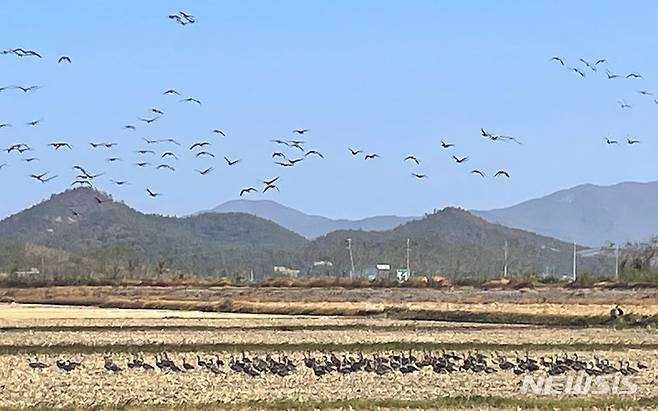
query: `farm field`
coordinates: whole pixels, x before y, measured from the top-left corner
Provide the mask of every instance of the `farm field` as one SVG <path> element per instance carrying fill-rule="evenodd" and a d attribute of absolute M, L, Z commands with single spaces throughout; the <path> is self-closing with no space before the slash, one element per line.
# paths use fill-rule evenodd
<path fill-rule="evenodd" d="M 13 303 L 0 306 L 0 407 L 111 407 L 117 409 L 320 409 L 378 408 L 383 409 L 420 408 L 506 409 L 520 407 L 544 409 L 572 408 L 578 406 L 628 408 L 649 408 L 658 402 L 658 337 L 652 328 L 568 327 L 406 320 L 376 316 L 330 316 L 224 313 L 212 312 L 28 305 Z M 632 377 L 638 391 L 632 395 L 538 395 L 521 393 L 520 385 L 524 375 L 547 375 L 553 366 L 549 362 L 577 359 L 588 367 L 605 367 L 606 363 L 620 371 L 638 371 Z M 528 358 L 541 364 L 536 372 L 521 371 Z M 465 359 L 472 358 L 494 370 L 481 370 Z M 254 371 L 260 363 L 268 365 L 261 371 Z M 503 370 L 504 361 L 515 365 Z M 569 370 L 564 375 L 577 375 L 577 371 Z M 342 365 L 334 368 L 332 357 Z M 76 368 L 67 371 L 67 364 Z"/>
<path fill-rule="evenodd" d="M 621 304 L 633 313 L 644 315 L 658 314 L 658 292 L 655 288 L 645 289 L 569 289 L 558 287 L 548 287 L 540 289 L 498 290 L 485 290 L 468 287 L 441 289 L 403 288 L 346 288 L 334 287 L 312 288 L 276 287 L 212 287 L 174 286 L 159 287 L 147 286 L 63 286 L 38 288 L 0 288 L 0 301 L 37 304 L 101 306 L 105 308 L 162 309 L 274 314 L 349 315 L 355 316 L 400 313 L 446 312 L 457 313 L 514 314 L 532 316 L 558 316 L 567 317 L 590 316 L 607 316 L 612 304 Z"/>

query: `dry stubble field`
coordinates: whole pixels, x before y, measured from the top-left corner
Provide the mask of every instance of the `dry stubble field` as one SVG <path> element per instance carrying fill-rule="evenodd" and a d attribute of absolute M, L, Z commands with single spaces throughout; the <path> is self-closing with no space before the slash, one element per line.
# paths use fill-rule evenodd
<path fill-rule="evenodd" d="M 0 305 L 0 407 L 77 407 L 202 409 L 262 409 L 435 408 L 563 408 L 584 407 L 649 408 L 658 402 L 658 337 L 653 328 L 574 327 L 539 325 L 422 321 L 394 318 L 380 313 L 364 316 L 262 314 L 30 305 L 14 303 Z M 625 309 L 644 314 L 656 314 L 656 301 L 651 291 L 627 292 L 573 291 L 542 295 L 535 292 L 494 292 L 464 291 L 436 294 L 403 290 L 376 290 L 366 298 L 361 298 L 364 290 L 322 290 L 314 294 L 306 290 L 256 290 L 232 289 L 223 291 L 222 298 L 231 298 L 234 304 L 292 305 L 307 304 L 321 305 L 321 298 L 336 305 L 385 306 L 396 305 L 476 312 L 515 312 L 557 315 L 599 315 L 609 310 L 611 301 L 623 303 Z M 535 359 L 578 355 L 585 363 L 607 358 L 618 369 L 621 362 L 636 369 L 638 361 L 649 367 L 632 376 L 639 389 L 634 395 L 529 395 L 520 393 L 519 384 L 523 376 L 499 368 L 492 359 L 504 357 L 514 363 L 527 355 Z M 409 374 L 396 369 L 381 375 L 374 372 L 331 372 L 318 378 L 312 369 L 304 365 L 304 356 L 319 358 L 334 353 L 337 358 L 365 356 L 412 355 L 420 360 L 429 353 L 438 357 L 444 350 L 460 356 L 482 354 L 497 372 L 454 371 L 442 374 L 427 366 Z M 229 368 L 231 357 L 240 360 L 244 354 L 248 358 L 286 358 L 297 367 L 285 377 L 266 372 L 254 377 Z M 220 291 L 179 288 L 140 293 L 141 300 L 195 301 L 211 302 Z M 164 353 L 179 366 L 186 362 L 196 367 L 183 373 L 158 369 L 155 359 Z M 132 298 L 139 290 L 129 288 L 121 290 L 87 290 L 100 298 Z M 220 358 L 225 363 L 214 372 L 197 364 L 197 355 L 203 360 Z M 55 366 L 57 360 L 78 362 L 82 365 L 69 373 Z M 154 371 L 126 366 L 136 356 L 154 367 Z M 69 290 L 30 290 L 31 297 L 40 292 L 56 299 Z M 19 301 L 27 290 L 3 290 L 5 296 Z M 104 356 L 123 369 L 118 372 L 106 370 Z M 49 368 L 31 369 L 29 362 L 45 363 Z M 443 297 L 441 301 L 432 301 L 437 295 Z"/>

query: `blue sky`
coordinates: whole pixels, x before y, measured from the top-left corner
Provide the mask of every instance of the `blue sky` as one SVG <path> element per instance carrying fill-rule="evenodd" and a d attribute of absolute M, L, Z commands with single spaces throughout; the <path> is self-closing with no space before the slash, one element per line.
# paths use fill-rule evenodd
<path fill-rule="evenodd" d="M 105 174 L 96 185 L 141 211 L 184 215 L 237 198 L 240 188 L 259 185 L 258 180 L 280 176 L 280 193 L 254 194 L 249 199 L 269 198 L 310 213 L 352 218 L 381 214 L 415 215 L 449 205 L 482 209 L 504 206 L 581 183 L 610 184 L 626 180 L 645 181 L 658 179 L 655 163 L 655 121 L 658 105 L 637 90 L 658 90 L 656 51 L 658 3 L 646 1 L 627 5 L 612 1 L 557 2 L 553 1 L 330 1 L 144 1 L 118 0 L 109 2 L 5 0 L 1 4 L 0 48 L 31 47 L 45 55 L 43 60 L 0 55 L 0 85 L 43 85 L 33 94 L 10 89 L 0 93 L 0 121 L 15 124 L 0 131 L 0 146 L 27 142 L 42 161 L 25 165 L 17 154 L 0 153 L 0 163 L 9 163 L 0 173 L 0 217 L 14 213 L 69 186 L 76 174 L 70 168 L 74 163 Z M 274 165 L 269 155 L 280 149 L 270 139 L 294 139 L 293 128 L 308 128 L 306 149 L 319 149 L 327 159 L 310 158 L 289 170 Z M 140 148 L 178 151 L 177 173 L 135 168 Z M 577 61 L 581 57 L 589 60 L 608 59 L 611 72 L 626 74 L 633 71 L 643 73 L 643 80 L 607 80 L 602 70 L 594 74 Z M 211 140 L 215 161 L 195 159 L 187 148 L 195 141 Z M 479 136 L 479 128 L 518 137 L 524 145 L 488 142 Z M 181 9 L 197 16 L 197 23 L 182 28 L 165 17 Z M 161 95 L 168 87 L 202 100 L 203 107 L 178 103 L 178 98 Z M 501 168 L 510 171 L 512 179 L 481 179 L 468 173 L 475 167 L 491 175 Z M 602 139 L 607 135 L 623 140 L 628 134 L 643 141 L 640 145 L 607 146 Z M 548 60 L 556 54 L 585 71 L 584 79 Z M 369 162 L 349 156 L 347 146 L 378 153 L 382 158 Z M 149 116 L 152 106 L 165 111 L 165 116 L 151 126 L 140 125 L 136 116 Z M 50 171 L 60 177 L 44 186 L 27 178 L 28 173 Z M 185 147 L 147 146 L 141 139 L 176 138 Z M 113 151 L 91 150 L 90 141 L 119 142 Z M 68 141 L 75 150 L 55 152 L 45 146 L 53 141 Z M 409 153 L 422 160 L 419 167 L 401 161 Z M 202 178 L 193 169 L 215 166 L 216 171 Z M 226 167 L 223 156 L 244 160 L 237 167 Z M 155 200 L 146 197 L 146 186 L 165 195 Z M 453 163 L 452 154 L 471 158 L 464 166 Z M 448 152 L 439 148 L 441 139 L 458 145 Z M 109 178 L 130 180 L 129 186 L 114 187 Z M 72 65 L 57 65 L 59 55 L 71 56 Z M 621 111 L 617 101 L 624 98 L 634 108 Z M 411 171 L 426 173 L 430 178 L 416 182 Z M 126 161 L 110 165 L 103 160 L 114 155 Z M 25 127 L 24 122 L 44 119 L 38 128 Z M 128 122 L 140 126 L 133 132 L 121 129 Z M 212 136 L 214 127 L 226 131 L 227 137 Z M 159 156 L 145 160 L 159 164 Z"/>

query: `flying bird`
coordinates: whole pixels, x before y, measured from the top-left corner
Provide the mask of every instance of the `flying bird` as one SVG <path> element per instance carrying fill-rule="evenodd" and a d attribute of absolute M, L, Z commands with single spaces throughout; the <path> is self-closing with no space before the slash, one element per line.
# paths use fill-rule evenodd
<path fill-rule="evenodd" d="M 36 120 L 25 123 L 28 126 L 35 127 L 41 123 L 43 121 L 41 120 Z"/>
<path fill-rule="evenodd" d="M 136 126 L 132 125 L 128 124 L 130 125 L 126 125 L 122 128 L 132 130 L 136 130 Z"/>
<path fill-rule="evenodd" d="M 139 162 L 134 164 L 141 168 L 148 166 L 149 166 L 152 164 L 148 162 Z"/>
<path fill-rule="evenodd" d="M 20 153 L 24 152 L 20 150 L 24 150 L 29 149 L 29 145 L 28 147 L 26 144 L 21 143 L 19 144 L 15 144 L 4 150 L 8 152 L 6 153 L 10 153 L 13 151 L 19 151 Z"/>
<path fill-rule="evenodd" d="M 241 162 L 241 160 L 239 159 L 235 160 L 231 160 L 224 156 L 225 161 L 226 161 L 228 166 L 232 166 L 237 164 Z"/>
<path fill-rule="evenodd" d="M 606 73 L 607 77 L 609 80 L 619 78 L 623 77 L 620 75 L 614 74 L 607 70 Z"/>
<path fill-rule="evenodd" d="M 270 184 L 271 185 L 267 185 L 263 191 L 263 193 L 266 193 L 268 190 L 273 189 L 277 189 L 275 190 L 280 191 L 278 187 L 276 185 Z"/>
<path fill-rule="evenodd" d="M 22 91 L 25 93 L 27 93 L 31 91 L 36 90 L 41 88 L 41 86 L 34 85 L 34 86 L 25 87 L 21 86 L 15 86 L 14 88 Z"/>
<path fill-rule="evenodd" d="M 293 130 L 293 133 L 298 133 L 296 134 L 302 135 L 310 131 L 310 129 L 297 129 Z"/>
<path fill-rule="evenodd" d="M 582 58 L 578 59 L 583 63 L 589 68 L 593 71 L 596 72 L 597 70 L 596 65 L 588 62 Z"/>
<path fill-rule="evenodd" d="M 174 94 L 179 96 L 181 95 L 177 90 L 173 89 L 168 89 L 162 94 L 165 95 Z"/>
<path fill-rule="evenodd" d="M 639 140 L 635 140 L 630 138 L 627 138 L 627 143 L 628 145 L 632 145 L 640 143 L 640 141 Z"/>
<path fill-rule="evenodd" d="M 154 192 L 152 191 L 148 188 L 146 188 L 146 190 L 148 194 L 151 198 L 154 198 L 163 195 L 160 193 Z"/>
<path fill-rule="evenodd" d="M 315 150 L 308 150 L 304 155 L 305 157 L 311 155 L 315 155 L 319 157 L 324 159 L 324 157 L 319 151 Z"/>
<path fill-rule="evenodd" d="M 287 158 L 285 154 L 281 152 L 275 152 L 272 154 L 272 158 L 280 157 L 285 159 L 286 158 Z"/>
<path fill-rule="evenodd" d="M 149 119 L 147 118 L 137 117 L 137 119 L 141 121 L 146 123 L 147 124 L 151 124 L 159 119 L 162 116 L 157 116 Z"/>
<path fill-rule="evenodd" d="M 508 178 L 510 178 L 510 177 L 509 173 L 504 170 L 499 170 L 495 175 L 495 177 L 504 176 Z"/>
<path fill-rule="evenodd" d="M 482 177 L 486 177 L 484 172 L 480 171 L 482 170 L 475 169 L 471 171 L 472 174 L 476 174 L 481 176 Z"/>
<path fill-rule="evenodd" d="M 161 115 L 159 116 L 163 116 L 164 114 L 165 113 L 161 110 L 157 108 L 153 108 L 152 107 L 151 112 Z"/>
<path fill-rule="evenodd" d="M 31 174 L 30 177 L 40 181 L 50 172 L 44 172 L 46 173 L 38 174 Z"/>
<path fill-rule="evenodd" d="M 162 169 L 167 169 L 171 171 L 171 172 L 175 172 L 176 171 L 175 168 L 167 164 L 161 164 L 159 165 L 155 168 L 159 170 Z"/>
<path fill-rule="evenodd" d="M 379 158 L 380 156 L 378 154 L 374 153 L 373 154 L 369 154 L 365 155 L 364 159 L 366 160 L 371 159 Z"/>
<path fill-rule="evenodd" d="M 573 71 L 579 75 L 583 78 L 585 78 L 586 77 L 584 72 L 582 72 L 579 68 L 575 67 L 570 67 L 569 69 Z"/>
<path fill-rule="evenodd" d="M 204 176 L 212 172 L 214 169 L 215 168 L 211 167 L 204 170 L 200 170 L 196 169 L 196 170 L 200 175 Z"/>
<path fill-rule="evenodd" d="M 184 25 L 186 24 L 188 24 L 183 22 L 182 17 L 177 14 L 171 14 L 167 16 L 170 19 L 175 21 L 180 24 Z"/>
<path fill-rule="evenodd" d="M 86 176 L 90 176 L 92 174 L 90 174 L 82 167 L 78 165 L 76 165 L 72 167 L 72 169 L 77 170 L 82 173 L 82 174 Z"/>
<path fill-rule="evenodd" d="M 8 123 L 0 123 L 0 128 L 12 127 L 12 124 Z"/>
<path fill-rule="evenodd" d="M 638 93 L 642 95 L 648 96 L 652 96 L 653 94 L 652 92 L 645 90 L 639 90 Z"/>
<path fill-rule="evenodd" d="M 180 146 L 181 144 L 176 140 L 172 138 L 170 138 L 166 139 L 160 140 L 160 142 L 165 142 L 174 144 Z"/>
<path fill-rule="evenodd" d="M 161 158 L 169 157 L 173 157 L 174 159 L 178 160 L 178 157 L 172 152 L 166 152 L 161 155 Z"/>
<path fill-rule="evenodd" d="M 196 155 L 197 158 L 204 155 L 206 156 L 213 157 L 214 159 L 215 155 L 209 152 L 205 151 L 200 151 L 202 152 L 198 152 Z"/>
<path fill-rule="evenodd" d="M 625 100 L 619 100 L 618 102 L 620 106 L 621 109 L 628 109 L 632 108 L 632 105 L 628 104 Z"/>
<path fill-rule="evenodd" d="M 641 79 L 643 78 L 641 74 L 637 73 L 630 73 L 625 77 L 628 79 L 632 78 L 637 79 Z"/>
<path fill-rule="evenodd" d="M 214 128 L 213 133 L 218 134 L 219 134 L 225 137 L 226 135 L 224 131 L 219 129 L 215 129 Z"/>
<path fill-rule="evenodd" d="M 460 158 L 454 155 L 452 157 L 456 162 L 456 163 L 460 164 L 465 162 L 469 159 L 468 158 L 467 156 L 465 157 Z"/>
<path fill-rule="evenodd" d="M 455 146 L 455 144 L 449 143 L 447 143 L 442 140 L 441 139 L 441 144 L 442 148 L 447 149 Z"/>
<path fill-rule="evenodd" d="M 611 144 L 618 144 L 618 141 L 616 140 L 611 139 L 607 137 L 603 138 L 605 139 L 606 143 L 610 145 Z"/>
<path fill-rule="evenodd" d="M 562 65 L 563 66 L 565 66 L 565 62 L 564 61 L 561 57 L 555 56 L 551 58 L 551 61 L 555 61 Z"/>
<path fill-rule="evenodd" d="M 122 180 L 114 180 L 112 179 L 109 181 L 118 186 L 120 186 L 124 185 L 129 184 L 128 181 Z"/>
<path fill-rule="evenodd" d="M 30 177 L 44 184 L 56 178 L 57 176 L 46 177 L 49 173 L 50 172 L 46 172 L 41 174 L 36 175 L 34 174 L 30 174 Z"/>
<path fill-rule="evenodd" d="M 205 142 L 198 142 L 193 144 L 189 149 L 190 151 L 198 147 L 201 148 L 205 147 L 206 146 L 211 145 L 209 144 L 211 143 L 203 141 Z"/>
<path fill-rule="evenodd" d="M 289 147 L 293 147 L 298 149 L 303 152 L 305 151 L 302 145 L 304 143 L 302 142 L 295 142 L 291 141 L 290 143 L 289 141 Z"/>
<path fill-rule="evenodd" d="M 186 20 L 190 23 L 194 23 L 195 22 L 195 18 L 193 15 L 186 13 L 182 11 L 179 11 L 179 14 Z"/>
<path fill-rule="evenodd" d="M 73 187 L 78 186 L 85 186 L 90 188 L 93 186 L 91 182 L 88 180 L 76 180 L 69 186 Z"/>
<path fill-rule="evenodd" d="M 154 155 L 157 154 L 153 151 L 151 150 L 137 150 L 136 153 L 142 155 L 150 154 Z"/>
<path fill-rule="evenodd" d="M 189 97 L 184 99 L 183 99 L 178 102 L 182 102 L 194 103 L 198 104 L 200 106 L 202 105 L 201 101 L 195 98 Z"/>
<path fill-rule="evenodd" d="M 71 63 L 71 61 L 70 57 L 66 56 L 61 56 L 58 60 L 58 64 L 61 63 Z"/>
<path fill-rule="evenodd" d="M 364 150 L 355 150 L 351 148 L 348 148 L 348 149 L 351 153 L 354 156 L 358 155 L 364 152 L 362 151 Z"/>
<path fill-rule="evenodd" d="M 58 142 L 54 143 L 51 143 L 47 145 L 51 147 L 52 147 L 57 151 L 62 148 L 67 148 L 71 150 L 72 148 L 70 144 L 63 142 Z"/>
<path fill-rule="evenodd" d="M 258 192 L 258 190 L 256 188 L 252 187 L 247 187 L 249 188 L 245 188 L 240 191 L 240 196 L 241 198 L 244 194 L 254 192 Z"/>
<path fill-rule="evenodd" d="M 427 178 L 427 175 L 425 174 L 412 173 L 412 177 L 413 176 L 418 179 L 422 179 Z"/>
<path fill-rule="evenodd" d="M 416 156 L 410 155 L 406 157 L 405 156 L 404 161 L 408 161 L 410 160 L 414 162 L 418 165 L 420 164 L 420 161 L 415 157 Z"/>
<path fill-rule="evenodd" d="M 266 180 L 262 181 L 263 184 L 268 185 L 272 185 L 277 182 L 280 178 L 279 176 L 276 177 L 268 181 Z"/>

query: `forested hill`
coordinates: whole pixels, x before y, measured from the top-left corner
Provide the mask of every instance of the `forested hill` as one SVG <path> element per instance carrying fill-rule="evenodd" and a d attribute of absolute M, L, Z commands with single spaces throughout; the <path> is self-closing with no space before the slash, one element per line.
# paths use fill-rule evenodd
<path fill-rule="evenodd" d="M 339 267 L 349 268 L 349 258 L 346 248 L 346 240 L 351 237 L 357 271 L 377 263 L 388 263 L 397 268 L 406 266 L 406 240 L 411 239 L 410 263 L 415 272 L 453 274 L 459 272 L 475 272 L 494 275 L 500 274 L 503 266 L 505 241 L 508 245 L 510 271 L 540 272 L 547 271 L 570 272 L 572 245 L 558 240 L 524 231 L 490 223 L 463 210 L 455 208 L 447 208 L 418 220 L 412 221 L 387 232 L 369 232 L 349 230 L 337 231 L 314 240 L 306 249 L 306 259 L 331 259 Z"/>
<path fill-rule="evenodd" d="M 59 249 L 70 250 L 92 249 L 120 245 L 132 253 L 151 258 L 168 258 L 176 267 L 214 272 L 251 269 L 265 269 L 280 261 L 288 262 L 290 252 L 303 248 L 308 240 L 269 221 L 250 215 L 237 213 L 215 214 L 206 214 L 183 218 L 144 214 L 113 200 L 106 194 L 87 188 L 79 188 L 54 195 L 50 199 L 12 216 L 0 222 L 0 238 L 29 242 Z"/>

